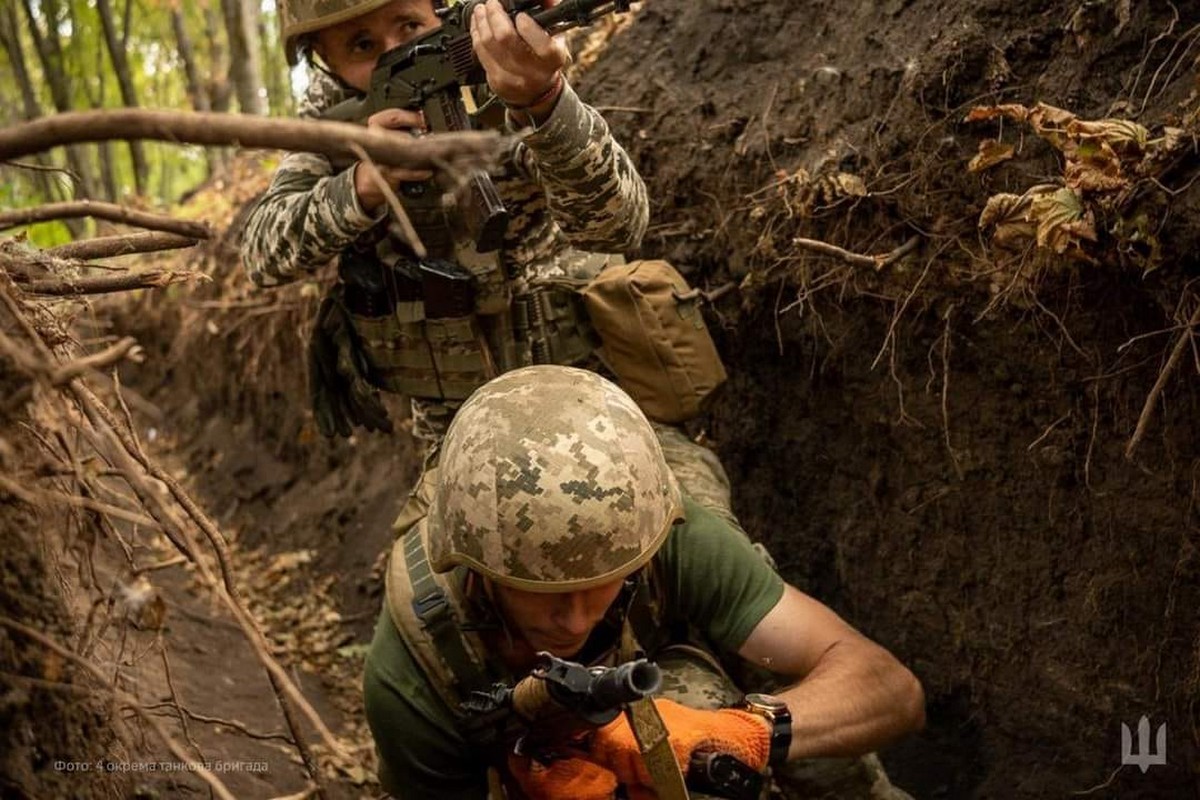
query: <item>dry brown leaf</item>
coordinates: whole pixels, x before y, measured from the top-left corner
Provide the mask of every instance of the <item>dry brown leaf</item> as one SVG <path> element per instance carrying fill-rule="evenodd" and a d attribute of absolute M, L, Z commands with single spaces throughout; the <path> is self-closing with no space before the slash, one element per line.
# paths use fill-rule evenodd
<path fill-rule="evenodd" d="M 979 228 L 993 227 L 992 243 L 1000 248 L 1019 250 L 1036 237 L 1036 226 L 1028 220 L 1028 213 L 1032 200 L 1030 194 L 1020 195 L 1001 193 L 989 198 L 980 217 Z"/>
<path fill-rule="evenodd" d="M 1150 139 L 1150 131 L 1143 126 L 1130 120 L 1118 119 L 1104 119 L 1092 121 L 1075 119 L 1067 125 L 1067 131 L 1072 137 L 1080 139 L 1097 139 L 1103 141 L 1117 151 L 1129 155 L 1142 155 Z"/>
<path fill-rule="evenodd" d="M 1014 157 L 1014 149 L 1011 145 L 1003 144 L 996 140 L 989 138 L 980 142 L 978 153 L 971 160 L 968 165 L 969 172 L 976 173 L 990 168 Z"/>
<path fill-rule="evenodd" d="M 836 183 L 841 192 L 848 196 L 857 197 L 864 197 L 868 196 L 868 190 L 862 178 L 856 175 L 849 173 L 838 173 L 835 178 Z"/>
<path fill-rule="evenodd" d="M 986 121 L 1002 117 L 1018 122 L 1024 122 L 1028 120 L 1030 111 L 1026 106 L 1019 104 L 1001 104 L 993 106 L 977 106 L 972 108 L 964 119 L 964 122 Z"/>
<path fill-rule="evenodd" d="M 139 620 L 140 627 L 152 630 L 160 630 L 164 627 L 167 615 L 167 606 L 162 596 L 156 593 L 153 598 L 143 608 Z"/>
<path fill-rule="evenodd" d="M 1119 161 L 1103 161 L 1099 160 L 1084 162 L 1069 160 L 1064 169 L 1065 184 L 1071 189 L 1081 192 L 1107 192 L 1120 190 L 1129 187 L 1130 181 L 1122 175 Z"/>
<path fill-rule="evenodd" d="M 1038 225 L 1036 239 L 1038 246 L 1050 249 L 1057 253 L 1083 256 L 1081 240 L 1096 241 L 1096 235 L 1090 213 L 1086 212 L 1081 198 L 1073 190 L 1065 187 L 1055 192 L 1042 195 L 1033 199 L 1029 212 L 1030 219 Z"/>

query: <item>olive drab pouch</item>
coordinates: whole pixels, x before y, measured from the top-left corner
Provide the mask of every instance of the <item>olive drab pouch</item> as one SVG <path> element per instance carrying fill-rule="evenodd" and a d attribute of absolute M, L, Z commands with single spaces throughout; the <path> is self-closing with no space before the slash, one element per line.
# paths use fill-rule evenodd
<path fill-rule="evenodd" d="M 635 400 L 651 420 L 676 424 L 699 415 L 706 399 L 726 380 L 727 374 L 701 313 L 702 294 L 690 290 L 684 278 L 669 263 L 659 260 L 643 260 L 606 268 L 581 290 L 590 319 L 603 344 L 597 354 L 617 378 L 619 384 Z"/>
<path fill-rule="evenodd" d="M 382 389 L 415 397 L 438 400 L 463 400 L 495 374 L 495 368 L 475 316 L 472 276 L 451 261 L 401 262 L 389 268 L 367 257 L 361 265 L 352 255 L 343 254 L 339 273 L 346 285 L 347 307 L 368 365 L 370 382 Z"/>

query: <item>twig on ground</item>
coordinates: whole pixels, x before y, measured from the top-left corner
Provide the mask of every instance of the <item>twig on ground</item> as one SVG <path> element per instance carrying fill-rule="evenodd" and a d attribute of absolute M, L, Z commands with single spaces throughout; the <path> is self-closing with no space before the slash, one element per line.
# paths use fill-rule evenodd
<path fill-rule="evenodd" d="M 291 744 L 291 738 L 283 733 L 262 733 L 251 730 L 244 724 L 236 720 L 227 719 L 202 715 L 171 702 L 160 702 L 146 705 L 146 709 L 153 712 L 162 709 L 170 709 L 172 714 L 177 710 L 181 712 L 188 718 L 201 723 L 224 726 L 238 731 L 251 738 L 262 740 L 276 740 Z"/>
<path fill-rule="evenodd" d="M 1125 450 L 1125 458 L 1131 459 L 1134 452 L 1144 437 L 1154 409 L 1168 381 L 1192 338 L 1192 330 L 1200 321 L 1200 305 L 1198 305 L 1184 329 L 1179 336 L 1166 363 L 1159 374 L 1147 397 L 1132 436 L 1129 441 Z"/>
<path fill-rule="evenodd" d="M 51 385 L 58 386 L 64 385 L 73 378 L 90 370 L 104 369 L 126 359 L 139 363 L 144 360 L 144 355 L 136 340 L 131 337 L 127 337 L 102 351 L 79 358 L 55 369 L 50 374 L 49 378 Z"/>
<path fill-rule="evenodd" d="M 185 738 L 199 756 L 203 757 L 203 752 L 191 735 L 188 723 L 188 716 L 182 707 L 177 690 L 174 684 L 170 663 L 162 633 L 161 628 L 155 637 L 155 641 L 164 669 L 164 675 L 171 701 L 161 704 L 170 706 L 175 711 L 175 715 L 179 720 L 181 729 Z"/>
<path fill-rule="evenodd" d="M 212 237 L 212 229 L 205 223 L 178 219 L 170 216 L 142 211 L 104 202 L 83 200 L 79 201 L 53 203 L 22 209 L 0 212 L 0 230 L 38 222 L 85 217 L 92 217 L 118 223 L 172 233 L 197 239 L 207 239 Z"/>
<path fill-rule="evenodd" d="M 1036 446 L 1052 433 L 1055 428 L 1063 422 L 1071 418 L 1071 414 L 1067 413 L 1062 416 L 1052 423 L 1034 440 L 1027 446 L 1027 452 L 1031 452 Z"/>
<path fill-rule="evenodd" d="M 154 252 L 192 247 L 199 242 L 196 238 L 161 232 L 140 232 L 124 235 L 95 238 L 73 242 L 44 250 L 45 254 L 52 257 L 87 260 L 139 253 Z"/>

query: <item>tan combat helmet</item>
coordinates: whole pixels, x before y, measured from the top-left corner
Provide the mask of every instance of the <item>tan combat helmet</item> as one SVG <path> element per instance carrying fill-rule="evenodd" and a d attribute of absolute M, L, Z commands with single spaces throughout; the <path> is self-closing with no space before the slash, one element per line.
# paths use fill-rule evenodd
<path fill-rule="evenodd" d="M 290 66 L 296 66 L 299 60 L 299 46 L 300 37 L 374 11 L 388 4 L 391 0 L 279 0 L 278 11 L 280 19 L 285 53 Z"/>
<path fill-rule="evenodd" d="M 442 445 L 434 499 L 427 519 L 430 565 L 440 573 L 462 564 L 504 585 L 537 593 L 583 590 L 624 578 L 650 560 L 665 540 L 674 522 L 683 518 L 682 495 L 649 422 L 634 401 L 616 385 L 592 372 L 563 366 L 541 365 L 510 371 L 479 388 L 457 412 Z"/>

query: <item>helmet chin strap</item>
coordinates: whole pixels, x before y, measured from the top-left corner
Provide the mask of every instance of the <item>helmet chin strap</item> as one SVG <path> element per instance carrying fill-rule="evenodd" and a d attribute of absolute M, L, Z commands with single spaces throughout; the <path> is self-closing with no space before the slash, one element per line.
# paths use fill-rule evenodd
<path fill-rule="evenodd" d="M 471 596 L 476 585 L 480 588 L 486 601 L 486 612 L 498 622 L 500 628 L 504 634 L 507 646 L 512 650 L 516 647 L 514 635 L 496 599 L 494 589 L 495 585 L 493 581 L 486 577 L 473 572 L 468 572 L 466 593 Z"/>
<path fill-rule="evenodd" d="M 331 70 L 317 54 L 311 42 L 303 42 L 300 46 L 303 59 L 307 62 L 309 67 L 325 75 L 331 79 L 342 89 L 358 97 L 366 95 L 362 90 L 352 86 L 336 73 Z"/>

